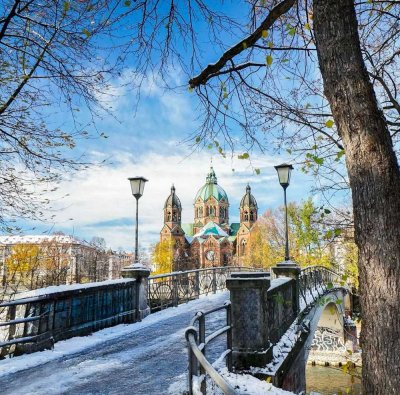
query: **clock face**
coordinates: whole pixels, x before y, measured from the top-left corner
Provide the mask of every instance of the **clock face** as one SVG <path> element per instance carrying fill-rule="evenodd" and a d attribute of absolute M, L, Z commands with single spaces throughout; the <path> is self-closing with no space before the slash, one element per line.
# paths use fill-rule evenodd
<path fill-rule="evenodd" d="M 210 250 L 208 251 L 207 251 L 205 255 L 206 257 L 209 261 L 213 261 L 215 256 L 215 255 L 214 251 Z"/>

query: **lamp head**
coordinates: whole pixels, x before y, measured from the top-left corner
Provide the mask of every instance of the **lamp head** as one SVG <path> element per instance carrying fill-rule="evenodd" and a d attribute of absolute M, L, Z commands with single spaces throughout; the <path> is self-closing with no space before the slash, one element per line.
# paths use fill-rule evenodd
<path fill-rule="evenodd" d="M 142 177 L 130 177 L 132 178 L 128 178 L 128 179 L 130 182 L 132 193 L 133 196 L 137 199 L 138 199 L 143 195 L 144 187 L 145 184 L 148 180 L 146 178 Z"/>
<path fill-rule="evenodd" d="M 279 181 L 281 185 L 283 188 L 287 188 L 289 186 L 290 182 L 291 171 L 293 170 L 293 166 L 290 164 L 285 163 L 280 165 L 275 166 L 276 171 L 277 170 Z"/>

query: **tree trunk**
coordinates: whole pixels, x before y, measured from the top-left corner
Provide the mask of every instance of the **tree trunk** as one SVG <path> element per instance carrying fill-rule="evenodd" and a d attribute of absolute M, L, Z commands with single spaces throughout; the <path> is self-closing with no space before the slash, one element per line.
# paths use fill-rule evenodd
<path fill-rule="evenodd" d="M 352 0 L 314 0 L 314 30 L 320 67 L 323 78 L 325 94 L 330 104 L 336 124 L 345 148 L 346 160 L 353 200 L 356 243 L 359 249 L 359 271 L 361 293 L 363 366 L 363 382 L 364 394 L 400 395 L 400 174 L 397 160 L 383 113 L 380 109 L 361 54 L 354 4 Z"/>

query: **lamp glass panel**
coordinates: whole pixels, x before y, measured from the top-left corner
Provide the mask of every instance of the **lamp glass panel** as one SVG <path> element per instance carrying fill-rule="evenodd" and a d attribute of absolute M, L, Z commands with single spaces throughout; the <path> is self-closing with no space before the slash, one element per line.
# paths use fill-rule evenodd
<path fill-rule="evenodd" d="M 285 184 L 283 185 L 289 184 L 290 178 L 290 168 L 288 167 L 282 167 L 277 169 L 279 180 L 280 184 Z"/>
<path fill-rule="evenodd" d="M 134 195 L 140 194 L 140 188 L 141 180 L 139 179 L 131 179 L 130 182 L 132 193 Z"/>
<path fill-rule="evenodd" d="M 144 195 L 143 194 L 145 183 L 146 181 L 143 179 L 140 180 L 140 184 L 139 191 L 140 195 Z"/>

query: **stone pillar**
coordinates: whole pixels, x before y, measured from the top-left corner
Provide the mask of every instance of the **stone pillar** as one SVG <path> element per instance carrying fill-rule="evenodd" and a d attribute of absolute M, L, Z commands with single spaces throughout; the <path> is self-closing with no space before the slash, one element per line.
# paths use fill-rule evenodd
<path fill-rule="evenodd" d="M 247 369 L 251 366 L 264 366 L 271 360 L 272 354 L 272 349 L 269 343 L 269 336 L 267 302 L 267 291 L 270 286 L 270 275 L 266 272 L 237 272 L 232 274 L 226 281 L 226 286 L 230 292 L 232 321 L 232 352 L 233 366 L 238 369 Z"/>
<path fill-rule="evenodd" d="M 140 321 L 148 315 L 150 314 L 150 309 L 148 301 L 148 278 L 150 274 L 150 270 L 145 267 L 137 265 L 134 265 L 126 267 L 121 270 L 121 274 L 123 278 L 135 279 L 137 284 L 136 289 L 136 294 L 135 307 L 137 312 L 136 316 L 136 320 Z"/>
<path fill-rule="evenodd" d="M 294 297 L 293 304 L 293 311 L 296 316 L 299 312 L 300 308 L 300 301 L 299 296 L 300 298 L 299 290 L 300 284 L 299 282 L 301 270 L 300 266 L 294 261 L 284 261 L 279 263 L 274 267 L 272 267 L 272 271 L 276 276 L 278 278 L 282 277 L 286 277 L 291 278 L 295 280 L 295 292 L 293 293 Z"/>

